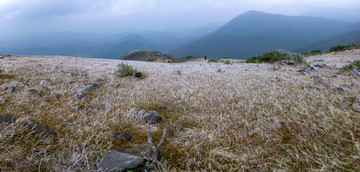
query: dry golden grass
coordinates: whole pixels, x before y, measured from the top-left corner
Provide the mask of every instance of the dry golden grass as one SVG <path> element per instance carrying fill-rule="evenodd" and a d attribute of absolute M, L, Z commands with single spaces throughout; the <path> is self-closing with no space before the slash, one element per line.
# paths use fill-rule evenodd
<path fill-rule="evenodd" d="M 302 66 L 285 66 L 280 70 L 273 70 L 274 64 L 246 64 L 233 61 L 232 65 L 196 61 L 178 64 L 154 63 L 125 61 L 147 75 L 144 80 L 129 78 L 118 78 L 113 75 L 117 64 L 124 61 L 114 60 L 43 56 L 17 57 L 13 56 L 0 60 L 0 69 L 14 78 L 0 80 L 0 113 L 7 113 L 19 119 L 13 124 L 0 126 L 0 171 L 88 171 L 97 170 L 96 164 L 107 150 L 127 148 L 140 143 L 147 143 L 146 125 L 134 115 L 137 108 L 143 108 L 157 111 L 163 116 L 169 132 L 161 151 L 161 165 L 156 170 L 163 171 L 272 171 L 276 170 L 295 171 L 354 171 L 360 169 L 360 112 L 354 107 L 356 97 L 360 95 L 360 78 L 351 72 L 338 73 L 340 69 L 332 68 L 323 68 L 318 71 L 310 71 L 307 76 L 297 72 Z M 360 50 L 352 50 L 335 54 L 309 57 L 310 63 L 317 63 L 321 59 L 330 66 L 340 66 L 359 58 Z M 23 127 L 24 119 L 31 119 L 47 124 L 57 132 L 54 138 L 42 139 L 36 138 Z M 73 96 L 80 90 L 83 83 L 92 82 L 98 78 L 105 80 L 97 89 L 86 91 L 88 99 L 78 100 Z M 132 141 L 113 141 L 106 136 L 111 131 L 122 131 L 133 135 Z M 5 86 L 17 85 L 17 90 L 13 93 L 4 90 Z M 85 106 L 82 111 L 73 111 L 74 104 Z M 38 90 L 39 94 L 29 94 L 27 90 L 32 88 Z M 161 138 L 161 130 L 155 130 L 154 138 Z M 337 91 L 339 86 L 348 87 L 348 92 Z"/>

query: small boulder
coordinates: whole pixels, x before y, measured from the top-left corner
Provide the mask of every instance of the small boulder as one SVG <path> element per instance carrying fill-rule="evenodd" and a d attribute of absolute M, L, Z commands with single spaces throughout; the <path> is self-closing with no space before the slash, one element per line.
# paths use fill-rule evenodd
<path fill-rule="evenodd" d="M 98 84 L 96 83 L 86 83 L 82 85 L 82 88 L 86 90 L 91 89 L 97 88 L 98 86 Z"/>
<path fill-rule="evenodd" d="M 109 133 L 109 136 L 115 139 L 124 140 L 130 140 L 132 139 L 132 135 L 125 133 L 113 131 Z"/>
<path fill-rule="evenodd" d="M 307 66 L 311 68 L 311 69 L 316 71 L 319 70 L 319 67 L 317 67 L 313 65 L 311 65 Z"/>
<path fill-rule="evenodd" d="M 128 154 L 126 153 L 119 152 L 115 150 L 111 150 L 107 152 L 106 152 L 103 158 L 100 162 L 98 166 L 99 170 L 102 171 L 123 171 L 138 168 L 144 165 L 145 158 Z"/>
<path fill-rule="evenodd" d="M 74 96 L 78 99 L 82 99 L 87 97 L 86 94 L 82 93 L 83 92 L 79 92 Z"/>
<path fill-rule="evenodd" d="M 0 54 L 0 59 L 4 59 L 5 58 L 1 55 Z"/>
<path fill-rule="evenodd" d="M 16 88 L 15 86 L 9 86 L 5 88 L 6 91 L 15 92 Z"/>
<path fill-rule="evenodd" d="M 134 77 L 140 79 L 141 79 L 142 73 L 138 71 L 135 71 L 133 74 Z"/>
<path fill-rule="evenodd" d="M 47 125 L 33 121 L 29 120 L 28 119 L 27 124 L 28 129 L 32 130 L 36 136 L 43 137 L 43 138 L 53 136 L 55 135 L 55 133 L 53 129 Z"/>
<path fill-rule="evenodd" d="M 94 81 L 96 83 L 103 83 L 104 81 L 104 79 L 99 78 Z"/>
<path fill-rule="evenodd" d="M 345 87 L 340 86 L 340 87 L 337 88 L 337 90 L 343 92 L 347 92 L 349 90 Z"/>
<path fill-rule="evenodd" d="M 152 124 L 161 123 L 163 120 L 162 116 L 157 113 L 158 112 L 152 111 L 148 111 L 143 109 L 139 109 L 138 108 L 137 113 L 141 118 L 145 118 L 144 119 Z"/>
<path fill-rule="evenodd" d="M 27 91 L 31 94 L 37 94 L 39 92 L 35 89 L 30 89 Z"/>
<path fill-rule="evenodd" d="M 286 63 L 290 65 L 294 65 L 296 63 L 292 60 L 290 60 Z"/>
<path fill-rule="evenodd" d="M 83 106 L 75 105 L 74 106 L 74 111 L 81 111 L 83 108 Z"/>
<path fill-rule="evenodd" d="M 280 66 L 276 66 L 275 65 L 274 70 L 280 70 L 282 68 Z"/>
<path fill-rule="evenodd" d="M 130 154 L 136 156 L 149 156 L 149 151 L 150 153 L 151 147 L 148 145 L 150 144 L 138 144 L 134 145 L 134 146 L 130 148 L 122 149 L 121 152 Z"/>
<path fill-rule="evenodd" d="M 12 115 L 4 114 L 0 114 L 0 123 L 13 123 L 17 120 L 11 116 Z"/>

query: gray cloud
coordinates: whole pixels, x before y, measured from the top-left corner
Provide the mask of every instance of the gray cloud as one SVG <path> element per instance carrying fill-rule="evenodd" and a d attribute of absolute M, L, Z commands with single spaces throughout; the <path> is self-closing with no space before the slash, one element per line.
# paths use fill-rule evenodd
<path fill-rule="evenodd" d="M 13 34 L 39 32 L 66 31 L 107 32 L 119 32 L 123 30 L 152 30 L 179 27 L 185 28 L 199 26 L 214 22 L 225 22 L 242 13 L 249 10 L 258 10 L 273 13 L 278 13 L 288 15 L 309 15 L 318 16 L 351 22 L 360 21 L 360 1 L 358 0 L 262 0 L 173 0 L 73 0 L 69 1 L 59 0 L 0 0 L 0 23 L 8 27 L 0 29 L 1 33 Z"/>

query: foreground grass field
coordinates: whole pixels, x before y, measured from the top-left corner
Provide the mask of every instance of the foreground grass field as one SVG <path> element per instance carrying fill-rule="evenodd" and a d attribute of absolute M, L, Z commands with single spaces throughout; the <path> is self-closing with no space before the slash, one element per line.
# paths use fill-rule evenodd
<path fill-rule="evenodd" d="M 295 171 L 311 170 L 334 171 L 354 171 L 360 169 L 360 77 L 351 71 L 341 71 L 340 67 L 360 58 L 360 49 L 342 52 L 309 57 L 307 61 L 311 64 L 327 64 L 316 70 L 311 69 L 304 74 L 298 71 L 308 67 L 285 65 L 275 69 L 276 64 L 246 64 L 235 60 L 230 64 L 196 61 L 177 64 L 139 62 L 98 59 L 87 59 L 72 57 L 17 57 L 13 56 L 0 60 L 0 69 L 12 78 L 0 78 L 0 113 L 12 115 L 18 119 L 15 123 L 7 125 L 1 123 L 0 140 L 0 171 L 97 171 L 97 164 L 107 150 L 128 148 L 134 145 L 147 143 L 146 125 L 136 117 L 135 112 L 140 108 L 156 111 L 163 116 L 168 132 L 161 150 L 160 165 L 155 168 L 159 171 L 270 171 L 276 170 Z M 24 128 L 23 124 L 26 119 L 31 119 L 51 126 L 56 133 L 54 137 L 43 139 L 36 137 Z M 144 79 L 120 78 L 113 75 L 117 64 L 123 62 L 131 65 L 147 75 Z M 98 79 L 103 79 L 98 88 L 85 91 L 87 98 L 78 100 L 75 96 L 81 89 L 82 84 L 94 82 Z M 116 141 L 108 137 L 109 131 L 119 131 L 131 134 L 133 138 L 129 141 Z M 160 127 L 154 127 L 154 141 L 161 137 L 162 131 Z M 15 92 L 4 89 L 9 86 L 16 86 Z M 74 105 L 82 106 L 83 110 L 75 111 Z M 35 89 L 36 94 L 28 90 Z"/>

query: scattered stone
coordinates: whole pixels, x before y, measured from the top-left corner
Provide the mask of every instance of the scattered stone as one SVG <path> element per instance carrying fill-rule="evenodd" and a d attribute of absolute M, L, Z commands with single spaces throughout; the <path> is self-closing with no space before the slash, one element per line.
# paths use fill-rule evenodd
<path fill-rule="evenodd" d="M 100 162 L 98 166 L 99 170 L 102 171 L 123 171 L 132 169 L 140 167 L 144 165 L 145 158 L 128 154 L 126 153 L 119 152 L 115 150 L 111 150 L 107 152 L 106 152 L 103 158 Z"/>
<path fill-rule="evenodd" d="M 276 66 L 275 65 L 274 70 L 280 70 L 282 68 L 280 66 Z"/>
<path fill-rule="evenodd" d="M 82 99 L 87 97 L 84 93 L 80 92 L 76 94 L 76 98 L 78 99 Z"/>
<path fill-rule="evenodd" d="M 94 81 L 96 83 L 103 83 L 105 81 L 103 79 L 99 78 Z"/>
<path fill-rule="evenodd" d="M 0 56 L 0 59 L 4 59 L 4 57 L 2 56 Z"/>
<path fill-rule="evenodd" d="M 37 94 L 38 92 L 38 91 L 34 89 L 30 89 L 27 91 L 31 94 Z"/>
<path fill-rule="evenodd" d="M 82 85 L 82 88 L 86 90 L 91 89 L 97 88 L 98 86 L 98 84 L 94 83 L 86 83 Z"/>
<path fill-rule="evenodd" d="M 313 65 L 311 65 L 307 66 L 311 68 L 311 69 L 316 71 L 319 70 L 319 67 L 317 67 Z"/>
<path fill-rule="evenodd" d="M 300 73 L 304 74 L 302 75 L 307 75 L 307 72 L 304 71 Z"/>
<path fill-rule="evenodd" d="M 296 63 L 292 60 L 290 60 L 286 63 L 289 65 L 294 65 Z"/>
<path fill-rule="evenodd" d="M 141 118 L 143 118 L 148 121 L 152 124 L 161 123 L 163 120 L 162 116 L 157 113 L 158 112 L 152 111 L 148 111 L 143 109 L 139 109 L 138 108 L 137 113 Z"/>
<path fill-rule="evenodd" d="M 138 71 L 135 71 L 133 74 L 134 77 L 140 79 L 141 79 L 142 73 Z"/>
<path fill-rule="evenodd" d="M 75 111 L 79 111 L 83 109 L 83 106 L 75 105 L 74 104 L 74 109 Z"/>
<path fill-rule="evenodd" d="M 55 133 L 52 128 L 44 124 L 29 120 L 27 122 L 27 126 L 30 130 L 34 131 L 35 135 L 41 137 L 45 137 L 54 136 L 55 134 Z"/>
<path fill-rule="evenodd" d="M 6 91 L 15 92 L 16 88 L 15 86 L 9 86 L 5 88 Z"/>
<path fill-rule="evenodd" d="M 4 114 L 0 114 L 0 123 L 13 123 L 17 120 L 11 116 L 12 115 Z"/>
<path fill-rule="evenodd" d="M 347 92 L 349 90 L 345 87 L 340 87 L 342 86 L 339 87 L 336 89 L 342 92 Z"/>
<path fill-rule="evenodd" d="M 60 68 L 58 66 L 54 66 L 53 69 L 54 70 L 56 70 Z"/>
<path fill-rule="evenodd" d="M 120 132 L 113 131 L 109 133 L 109 136 L 115 139 L 124 140 L 130 140 L 132 139 L 132 135 Z"/>
<path fill-rule="evenodd" d="M 151 148 L 149 145 L 150 144 L 135 144 L 137 145 L 132 146 L 134 147 L 128 148 L 121 150 L 121 152 L 130 154 L 136 156 L 140 156 L 140 157 L 144 155 L 146 156 L 150 156 L 148 154 Z"/>
<path fill-rule="evenodd" d="M 360 76 L 360 72 L 356 72 L 356 74 L 355 72 L 356 76 Z"/>

